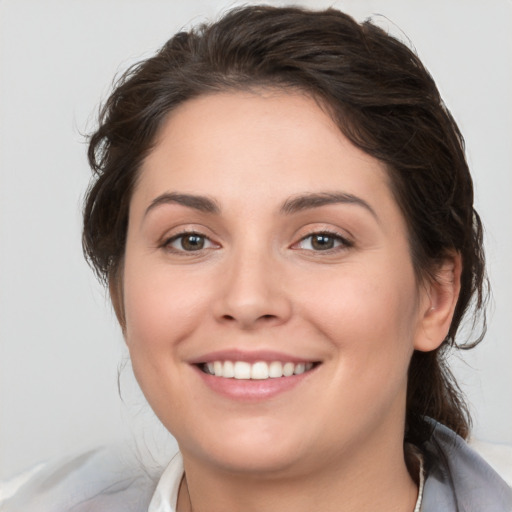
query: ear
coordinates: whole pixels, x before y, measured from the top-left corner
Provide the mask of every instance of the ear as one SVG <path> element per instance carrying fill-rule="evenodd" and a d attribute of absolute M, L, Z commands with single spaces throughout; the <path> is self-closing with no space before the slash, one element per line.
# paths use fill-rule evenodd
<path fill-rule="evenodd" d="M 416 350 L 427 352 L 437 349 L 441 345 L 448 333 L 460 292 L 460 281 L 462 269 L 462 263 L 460 254 L 454 251 L 448 253 L 434 271 L 432 276 L 424 281 L 420 306 L 420 328 L 414 344 Z"/>
<path fill-rule="evenodd" d="M 126 323 L 125 316 L 123 296 L 124 296 L 123 288 L 122 269 L 122 264 L 118 271 L 113 274 L 109 279 L 109 291 L 112 303 L 116 316 L 124 336 L 125 333 Z"/>

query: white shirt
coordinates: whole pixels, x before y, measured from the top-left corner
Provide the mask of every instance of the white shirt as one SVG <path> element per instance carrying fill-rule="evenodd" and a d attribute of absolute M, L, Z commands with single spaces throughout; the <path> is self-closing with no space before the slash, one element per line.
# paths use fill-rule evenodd
<path fill-rule="evenodd" d="M 149 505 L 148 512 L 175 512 L 180 484 L 184 474 L 183 459 L 179 451 L 171 460 L 161 476 Z"/>

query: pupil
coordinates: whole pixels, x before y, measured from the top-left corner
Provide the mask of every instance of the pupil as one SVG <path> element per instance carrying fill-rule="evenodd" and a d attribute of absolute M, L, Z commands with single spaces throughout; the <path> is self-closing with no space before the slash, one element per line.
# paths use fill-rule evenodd
<path fill-rule="evenodd" d="M 202 249 L 204 245 L 204 237 L 197 235 L 188 235 L 182 239 L 182 248 L 189 251 L 193 251 Z"/>
<path fill-rule="evenodd" d="M 312 245 L 315 249 L 322 250 L 327 250 L 333 248 L 334 243 L 334 239 L 331 236 L 327 235 L 315 235 L 312 240 Z"/>

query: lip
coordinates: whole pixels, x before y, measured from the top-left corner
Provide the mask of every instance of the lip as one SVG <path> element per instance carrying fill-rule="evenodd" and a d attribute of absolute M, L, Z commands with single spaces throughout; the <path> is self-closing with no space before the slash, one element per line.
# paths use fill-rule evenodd
<path fill-rule="evenodd" d="M 237 349 L 228 349 L 219 351 L 211 352 L 192 359 L 188 361 L 191 364 L 195 365 L 217 361 L 242 361 L 250 363 L 254 363 L 259 361 L 270 362 L 274 361 L 289 362 L 296 364 L 300 363 L 317 362 L 321 362 L 317 359 L 309 359 L 295 356 L 290 354 L 268 350 L 244 351 Z"/>
<path fill-rule="evenodd" d="M 310 370 L 301 374 L 288 377 L 270 378 L 263 380 L 246 380 L 240 379 L 219 377 L 205 373 L 201 370 L 197 364 L 191 366 L 208 388 L 214 392 L 229 399 L 244 402 L 255 402 L 269 399 L 293 389 L 309 378 L 317 371 L 319 365 L 314 367 Z"/>

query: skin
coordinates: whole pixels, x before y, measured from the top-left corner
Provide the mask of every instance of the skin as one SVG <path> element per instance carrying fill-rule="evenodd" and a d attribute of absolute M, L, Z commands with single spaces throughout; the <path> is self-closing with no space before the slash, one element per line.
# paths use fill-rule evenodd
<path fill-rule="evenodd" d="M 186 473 L 178 504 L 179 510 L 214 511 L 413 511 L 418 489 L 405 466 L 403 446 L 407 369 L 413 350 L 434 350 L 446 336 L 458 294 L 460 262 L 457 256 L 446 258 L 433 282 L 417 283 L 411 259 L 405 220 L 393 196 L 383 164 L 354 147 L 313 99 L 299 93 L 262 91 L 215 94 L 188 101 L 171 114 L 160 131 L 155 147 L 146 159 L 131 202 L 122 283 L 111 283 L 113 302 L 121 322 L 137 379 L 152 408 L 180 445 Z M 191 362 L 211 351 L 235 348 L 242 351 L 275 350 L 321 363 L 292 389 L 263 400 L 238 401 L 211 390 Z M 283 213 L 283 205 L 297 196 L 314 193 L 348 193 L 362 202 L 339 202 Z M 202 195 L 216 202 L 218 214 L 169 201 L 153 202 L 168 193 Z M 192 252 L 181 234 L 191 231 L 200 235 L 203 248 Z M 310 235 L 328 232 L 332 249 L 319 250 Z"/>

